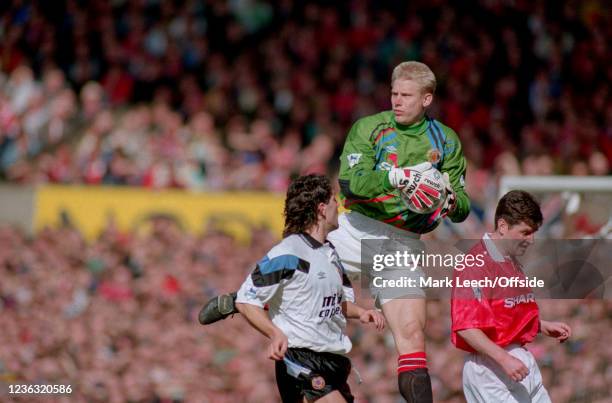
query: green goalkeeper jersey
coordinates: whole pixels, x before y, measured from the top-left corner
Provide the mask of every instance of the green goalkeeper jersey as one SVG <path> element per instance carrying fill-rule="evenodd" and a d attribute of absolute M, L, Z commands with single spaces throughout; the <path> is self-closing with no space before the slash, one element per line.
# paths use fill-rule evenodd
<path fill-rule="evenodd" d="M 392 111 L 385 111 L 358 120 L 349 131 L 341 157 L 339 180 L 344 207 L 375 219 L 415 233 L 427 233 L 436 228 L 440 221 L 435 219 L 435 214 L 418 214 L 409 210 L 399 195 L 399 190 L 394 188 L 389 182 L 388 173 L 392 167 L 407 167 L 428 161 L 441 172 L 447 172 L 457 197 L 455 210 L 448 217 L 454 222 L 461 222 L 468 216 L 470 207 L 469 199 L 465 189 L 466 162 L 458 136 L 452 129 L 433 119 L 425 117 L 419 122 L 409 126 L 403 125 L 396 122 Z"/>

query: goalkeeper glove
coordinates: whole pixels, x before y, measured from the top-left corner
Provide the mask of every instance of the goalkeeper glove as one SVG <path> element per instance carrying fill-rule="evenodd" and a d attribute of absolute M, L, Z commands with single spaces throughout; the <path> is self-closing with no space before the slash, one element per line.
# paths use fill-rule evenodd
<path fill-rule="evenodd" d="M 456 196 L 451 185 L 448 173 L 444 172 L 442 175 L 443 182 L 445 186 L 447 194 L 445 201 L 432 215 L 429 221 L 432 222 L 444 218 L 454 209 L 456 200 Z"/>
<path fill-rule="evenodd" d="M 390 184 L 395 188 L 402 189 L 413 186 L 418 186 L 421 179 L 421 173 L 428 170 L 432 168 L 432 164 L 428 162 L 424 162 L 410 167 L 400 168 L 392 168 L 389 172 L 388 176 Z"/>

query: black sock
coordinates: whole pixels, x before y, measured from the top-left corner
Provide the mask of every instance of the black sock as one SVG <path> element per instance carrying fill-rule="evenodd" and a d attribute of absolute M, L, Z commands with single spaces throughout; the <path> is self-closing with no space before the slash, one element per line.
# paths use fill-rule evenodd
<path fill-rule="evenodd" d="M 408 403 L 432 403 L 433 401 L 431 379 L 426 368 L 420 368 L 409 371 L 405 371 L 398 374 L 398 385 L 401 394 Z"/>

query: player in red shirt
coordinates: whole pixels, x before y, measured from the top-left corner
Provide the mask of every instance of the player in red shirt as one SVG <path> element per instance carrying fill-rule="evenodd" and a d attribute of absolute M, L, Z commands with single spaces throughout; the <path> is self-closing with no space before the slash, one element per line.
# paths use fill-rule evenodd
<path fill-rule="evenodd" d="M 523 345 L 533 341 L 538 332 L 563 342 L 571 335 L 571 328 L 565 323 L 540 320 L 538 307 L 531 289 L 527 287 L 476 288 L 455 288 L 451 299 L 452 341 L 455 346 L 471 353 L 466 359 L 463 371 L 463 387 L 467 402 L 550 402 L 550 398 L 542 383 L 541 374 L 533 356 Z M 533 242 L 535 233 L 542 223 L 542 215 L 539 205 L 529 193 L 522 191 L 511 191 L 502 197 L 498 204 L 495 215 L 495 232 L 484 235 L 481 241 L 471 249 L 470 254 L 475 256 L 479 254 L 483 257 L 484 265 L 455 272 L 455 280 L 460 282 L 504 277 L 526 279 L 525 275 L 515 257 L 522 255 Z"/>

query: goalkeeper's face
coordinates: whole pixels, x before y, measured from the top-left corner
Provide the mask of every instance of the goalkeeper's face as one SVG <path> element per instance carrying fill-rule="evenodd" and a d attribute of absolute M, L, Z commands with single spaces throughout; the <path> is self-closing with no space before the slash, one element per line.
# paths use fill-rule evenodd
<path fill-rule="evenodd" d="M 426 107 L 430 105 L 433 99 L 432 93 L 425 92 L 420 84 L 413 80 L 400 78 L 395 80 L 392 84 L 391 95 L 391 103 L 396 122 L 405 125 L 410 125 L 417 122 L 423 117 Z"/>

